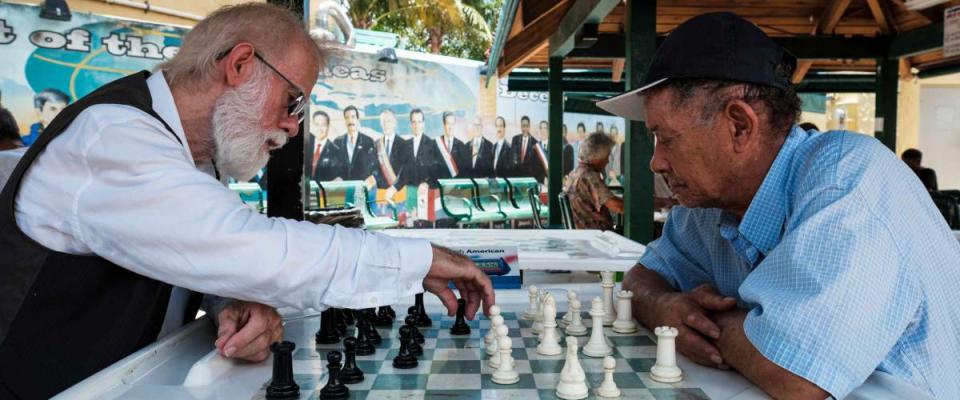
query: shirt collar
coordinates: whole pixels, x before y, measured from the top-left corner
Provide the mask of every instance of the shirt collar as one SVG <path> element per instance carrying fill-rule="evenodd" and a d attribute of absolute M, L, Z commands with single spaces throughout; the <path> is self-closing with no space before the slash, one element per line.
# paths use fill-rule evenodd
<path fill-rule="evenodd" d="M 177 109 L 172 93 L 165 79 L 162 71 L 157 71 L 150 76 L 147 80 L 147 85 L 151 95 L 152 107 L 157 114 L 173 129 L 174 133 L 180 138 L 185 152 L 190 161 L 196 165 L 193 159 Z"/>
<path fill-rule="evenodd" d="M 797 149 L 807 136 L 806 132 L 794 126 L 778 153 L 764 180 L 751 202 L 739 226 L 739 232 L 758 250 L 766 256 L 780 242 L 786 217 L 787 199 L 786 187 L 791 171 L 790 167 L 795 153 Z"/>

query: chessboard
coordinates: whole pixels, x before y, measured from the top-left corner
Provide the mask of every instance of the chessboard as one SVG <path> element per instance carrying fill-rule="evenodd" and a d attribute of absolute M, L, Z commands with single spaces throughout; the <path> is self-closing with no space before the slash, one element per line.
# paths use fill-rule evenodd
<path fill-rule="evenodd" d="M 389 327 L 377 328 L 383 340 L 373 355 L 356 357 L 359 368 L 364 372 L 365 378 L 361 383 L 348 385 L 352 399 L 556 399 L 555 389 L 564 363 L 564 352 L 556 356 L 545 356 L 537 353 L 538 335 L 531 332 L 532 321 L 518 318 L 521 308 L 506 308 L 502 313 L 510 336 L 513 340 L 513 356 L 521 379 L 514 385 L 498 385 L 490 378 L 494 370 L 488 364 L 483 341 L 491 322 L 483 316 L 468 322 L 471 328 L 470 335 L 456 336 L 449 333 L 455 318 L 427 310 L 434 323 L 429 327 L 420 329 L 426 339 L 418 367 L 411 369 L 395 369 L 391 362 L 399 351 L 398 329 L 402 324 L 402 315 Z M 710 399 L 703 389 L 686 380 L 671 385 L 653 381 L 648 374 L 656 359 L 656 345 L 651 333 L 644 329 L 634 334 L 618 334 L 605 326 L 606 337 L 614 349 L 615 366 L 614 380 L 622 392 L 621 399 Z M 320 327 L 320 317 L 313 317 L 287 323 L 286 338 L 297 346 L 293 353 L 294 379 L 300 387 L 301 399 L 318 399 L 320 390 L 326 383 L 326 370 L 319 372 L 317 367 L 326 363 L 326 353 L 331 350 L 343 350 L 342 343 L 319 345 L 315 343 L 314 334 Z M 580 360 L 591 394 L 588 399 L 597 398 L 594 392 L 603 379 L 602 358 L 591 358 L 580 352 Z M 251 399 L 264 399 L 269 378 Z M 580 348 L 588 342 L 589 334 L 577 338 Z M 590 326 L 590 313 L 581 312 L 584 324 Z M 393 306 L 397 310 L 406 310 L 407 306 Z M 355 328 L 350 326 L 347 334 L 352 335 Z M 558 312 L 558 319 L 564 315 Z"/>

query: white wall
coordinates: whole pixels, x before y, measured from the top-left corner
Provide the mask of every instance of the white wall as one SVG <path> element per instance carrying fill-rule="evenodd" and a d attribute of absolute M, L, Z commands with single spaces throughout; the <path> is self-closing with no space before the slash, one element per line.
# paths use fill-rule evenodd
<path fill-rule="evenodd" d="M 919 135 L 919 149 L 923 154 L 923 162 L 924 166 L 934 169 L 937 174 L 940 189 L 960 189 L 960 87 L 923 85 L 920 90 Z"/>

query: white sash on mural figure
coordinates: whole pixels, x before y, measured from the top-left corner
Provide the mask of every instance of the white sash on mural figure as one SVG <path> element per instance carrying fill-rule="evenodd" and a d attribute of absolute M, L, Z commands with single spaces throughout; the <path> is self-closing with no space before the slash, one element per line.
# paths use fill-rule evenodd
<path fill-rule="evenodd" d="M 456 177 L 458 174 L 458 167 L 452 157 L 444 142 L 444 136 L 441 136 L 435 139 L 438 148 L 439 148 L 442 157 L 450 173 L 451 177 Z"/>
<path fill-rule="evenodd" d="M 381 137 L 377 142 L 377 155 L 380 165 L 381 172 L 389 187 L 393 187 L 397 179 L 395 172 L 393 168 L 386 148 L 385 137 Z"/>

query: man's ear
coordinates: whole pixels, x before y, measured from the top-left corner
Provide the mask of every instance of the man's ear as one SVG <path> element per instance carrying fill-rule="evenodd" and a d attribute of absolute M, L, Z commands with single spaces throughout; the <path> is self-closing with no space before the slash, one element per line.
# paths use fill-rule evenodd
<path fill-rule="evenodd" d="M 760 128 L 759 119 L 753 107 L 742 100 L 737 99 L 729 102 L 724 109 L 724 116 L 731 122 L 733 129 L 731 133 L 734 152 L 742 152 L 746 150 L 749 144 L 760 139 Z"/>
<path fill-rule="evenodd" d="M 248 42 L 241 42 L 234 46 L 219 63 L 219 67 L 221 68 L 224 74 L 224 83 L 228 86 L 235 87 L 248 80 L 253 74 L 255 61 L 255 50 L 252 44 Z"/>

